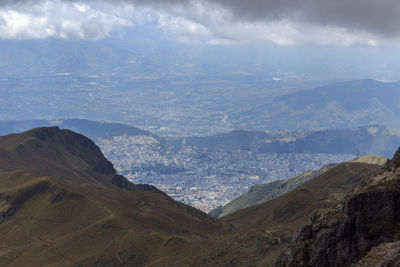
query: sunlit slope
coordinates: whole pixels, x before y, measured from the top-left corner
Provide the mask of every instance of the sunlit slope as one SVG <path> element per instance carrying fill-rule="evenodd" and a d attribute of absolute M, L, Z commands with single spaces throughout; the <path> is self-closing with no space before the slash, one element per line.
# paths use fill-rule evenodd
<path fill-rule="evenodd" d="M 227 204 L 212 211 L 209 214 L 216 218 L 220 218 L 228 215 L 238 210 L 262 203 L 277 197 L 294 189 L 304 183 L 316 177 L 321 175 L 330 169 L 336 166 L 336 164 L 330 164 L 316 171 L 308 171 L 293 177 L 282 180 L 276 181 L 270 183 L 253 186 L 248 192 L 235 199 Z M 379 156 L 370 155 L 357 158 L 349 162 L 355 162 L 373 164 L 382 166 L 387 162 L 387 158 Z"/>
<path fill-rule="evenodd" d="M 299 175 L 282 180 L 280 180 L 265 184 L 261 184 L 253 186 L 248 192 L 242 195 L 223 206 L 216 209 L 210 212 L 209 214 L 216 218 L 220 218 L 228 215 L 238 210 L 242 209 L 262 203 L 277 197 L 281 195 L 294 189 L 304 183 L 322 174 L 331 168 L 335 166 L 335 164 L 331 164 L 324 167 L 317 171 L 309 171 L 299 174 Z"/>
<path fill-rule="evenodd" d="M 375 164 L 383 166 L 387 161 L 388 159 L 384 157 L 373 155 L 369 155 L 365 156 L 359 157 L 351 161 L 352 162 L 359 162 L 364 163 Z"/>

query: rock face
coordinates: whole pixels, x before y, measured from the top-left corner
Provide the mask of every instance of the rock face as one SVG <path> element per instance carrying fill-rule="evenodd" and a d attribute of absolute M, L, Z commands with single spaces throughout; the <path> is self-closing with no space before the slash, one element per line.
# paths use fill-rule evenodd
<path fill-rule="evenodd" d="M 388 161 L 386 165 L 387 168 L 396 168 L 400 167 L 400 148 L 399 148 L 391 160 Z"/>
<path fill-rule="evenodd" d="M 388 161 L 384 168 L 370 177 L 360 184 L 349 193 L 343 202 L 337 205 L 330 210 L 313 214 L 310 219 L 308 224 L 304 226 L 298 231 L 289 247 L 283 251 L 276 264 L 278 266 L 347 266 L 356 263 L 370 252 L 369 261 L 373 260 L 374 255 L 385 255 L 385 248 L 395 250 L 390 246 L 378 246 L 385 243 L 391 243 L 400 240 L 400 148 L 392 160 Z M 376 251 L 380 252 L 371 253 L 374 246 Z"/>

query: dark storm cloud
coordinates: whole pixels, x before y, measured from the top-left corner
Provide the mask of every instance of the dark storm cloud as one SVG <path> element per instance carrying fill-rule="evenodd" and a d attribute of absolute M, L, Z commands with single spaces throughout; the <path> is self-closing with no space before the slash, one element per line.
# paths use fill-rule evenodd
<path fill-rule="evenodd" d="M 388 35 L 399 33 L 400 15 L 400 1 L 396 0 L 307 0 L 300 1 L 298 0 L 281 0 L 277 1 L 271 0 L 254 0 L 250 1 L 230 0 L 212 0 L 214 2 L 227 7 L 234 13 L 237 18 L 247 20 L 268 20 L 284 19 L 288 18 L 322 26 L 335 26 L 347 28 L 349 30 L 364 30 L 375 34 Z"/>
<path fill-rule="evenodd" d="M 285 19 L 313 24 L 319 26 L 329 26 L 345 28 L 350 31 L 364 31 L 383 36 L 398 35 L 400 32 L 400 0 L 245 0 L 207 0 L 206 2 L 217 5 L 228 10 L 232 13 L 235 20 L 241 21 L 252 22 L 263 21 L 267 22 Z M 155 7 L 165 7 L 169 5 L 187 4 L 191 2 L 187 0 L 133 0 L 128 2 L 147 5 L 152 5 Z"/>
<path fill-rule="evenodd" d="M 14 5 L 16 4 L 23 3 L 27 3 L 27 4 L 33 1 L 29 0 L 0 0 L 0 6 Z"/>

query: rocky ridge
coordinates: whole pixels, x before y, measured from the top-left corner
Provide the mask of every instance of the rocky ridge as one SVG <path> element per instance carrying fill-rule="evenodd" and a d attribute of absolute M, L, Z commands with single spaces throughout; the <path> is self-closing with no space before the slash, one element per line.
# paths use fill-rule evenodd
<path fill-rule="evenodd" d="M 398 251 L 398 246 L 396 242 L 400 240 L 400 148 L 391 160 L 387 162 L 383 168 L 358 185 L 346 196 L 345 200 L 330 209 L 314 213 L 310 218 L 308 223 L 298 231 L 289 247 L 282 252 L 276 264 L 278 266 L 349 266 L 353 264 L 360 267 L 363 261 L 371 262 L 375 260 L 378 263 L 372 266 L 388 266 L 383 259 L 379 262 L 379 258 L 386 259 L 385 255 L 391 255 L 392 262 L 398 262 L 398 253 L 393 256 L 391 252 Z"/>

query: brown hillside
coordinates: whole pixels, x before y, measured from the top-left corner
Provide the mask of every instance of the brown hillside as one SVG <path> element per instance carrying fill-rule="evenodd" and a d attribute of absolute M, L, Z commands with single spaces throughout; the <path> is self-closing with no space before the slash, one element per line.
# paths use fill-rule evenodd
<path fill-rule="evenodd" d="M 278 266 L 349 266 L 354 263 L 358 266 L 398 266 L 399 260 L 400 222 L 400 148 L 391 160 L 386 163 L 385 167 L 356 186 L 346 197 L 343 201 L 331 209 L 314 214 L 310 219 L 309 223 L 302 226 L 288 248 L 281 255 L 277 263 Z"/>
<path fill-rule="evenodd" d="M 117 174 L 111 163 L 103 155 L 94 142 L 82 135 L 65 129 L 61 130 L 57 127 L 51 127 L 47 128 L 38 128 L 19 134 L 11 134 L 6 136 L 0 137 L 0 171 L 8 171 L 18 169 L 33 173 L 42 176 L 53 176 L 80 183 L 88 183 L 100 186 L 125 188 L 131 190 L 153 190 L 151 191 L 162 193 L 154 187 L 146 185 L 133 185 L 125 178 Z"/>
<path fill-rule="evenodd" d="M 102 155 L 99 149 L 88 139 L 71 131 L 54 128 L 40 128 L 22 134 L 0 137 L 0 233 L 0 266 L 13 266 L 82 265 L 86 266 L 101 265 L 124 265 L 135 266 L 146 265 L 160 261 L 165 265 L 178 263 L 178 259 L 169 259 L 173 251 L 184 249 L 189 241 L 203 238 L 225 232 L 225 226 L 221 223 L 202 212 L 177 202 L 149 186 L 133 186 L 122 177 L 117 176 L 111 164 Z M 115 177 L 124 183 L 115 183 Z"/>
<path fill-rule="evenodd" d="M 192 242 L 183 251 L 179 251 L 180 259 L 185 259 L 190 254 L 190 261 L 181 261 L 189 266 L 272 266 L 283 249 L 288 245 L 297 229 L 302 225 L 307 222 L 309 217 L 314 211 L 328 208 L 340 201 L 356 184 L 362 181 L 381 168 L 381 166 L 369 164 L 348 162 L 340 164 L 297 188 L 270 201 L 238 211 L 222 218 L 221 220 L 235 227 L 235 230 L 225 234 L 213 236 L 209 238 Z"/>
<path fill-rule="evenodd" d="M 358 183 L 379 169 L 381 166 L 362 163 L 348 163 L 340 164 L 308 182 L 287 193 L 267 202 L 238 211 L 222 218 L 224 222 L 232 224 L 239 229 L 237 232 L 232 233 L 226 242 L 232 245 L 232 250 L 234 253 L 226 252 L 225 256 L 225 260 L 229 258 L 239 266 L 260 266 L 271 265 L 274 263 L 280 252 L 291 240 L 294 233 L 300 226 L 307 222 L 309 217 L 315 210 L 328 208 L 344 198 L 347 193 Z"/>

